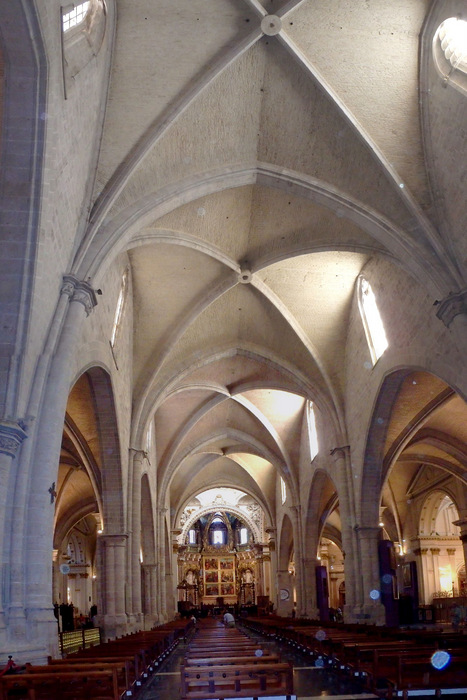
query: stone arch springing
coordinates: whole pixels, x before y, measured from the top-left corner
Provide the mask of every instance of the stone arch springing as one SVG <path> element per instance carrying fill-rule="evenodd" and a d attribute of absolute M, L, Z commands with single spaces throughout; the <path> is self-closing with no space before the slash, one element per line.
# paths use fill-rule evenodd
<path fill-rule="evenodd" d="M 459 510 L 456 501 L 455 495 L 446 489 L 437 489 L 430 492 L 426 497 L 421 508 L 419 522 L 419 532 L 420 536 L 459 536 L 459 528 L 452 523 L 459 518 Z M 450 514 L 444 513 L 445 517 L 441 519 L 442 511 L 453 510 Z"/>
<path fill-rule="evenodd" d="M 391 413 L 396 399 L 403 382 L 409 373 L 409 369 L 392 373 L 384 379 L 376 400 L 372 414 L 371 424 L 368 433 L 362 476 L 362 482 L 366 487 L 362 490 L 360 508 L 361 522 L 367 526 L 376 526 L 379 521 L 380 494 L 382 486 L 383 460 L 384 456 L 383 452 Z"/>
<path fill-rule="evenodd" d="M 143 557 L 143 562 L 150 564 L 155 563 L 155 530 L 153 509 L 151 495 L 151 487 L 147 473 L 142 475 L 141 484 L 141 546 Z"/>
<path fill-rule="evenodd" d="M 293 526 L 289 516 L 285 514 L 282 521 L 279 542 L 279 550 L 278 567 L 280 571 L 288 571 L 288 565 L 291 560 L 294 549 L 294 539 Z"/>
<path fill-rule="evenodd" d="M 106 534 L 120 534 L 124 529 L 124 509 L 122 475 L 121 470 L 122 466 L 120 446 L 118 435 L 118 427 L 113 392 L 110 377 L 102 368 L 96 367 L 87 371 L 92 389 L 101 445 L 104 519 Z"/>

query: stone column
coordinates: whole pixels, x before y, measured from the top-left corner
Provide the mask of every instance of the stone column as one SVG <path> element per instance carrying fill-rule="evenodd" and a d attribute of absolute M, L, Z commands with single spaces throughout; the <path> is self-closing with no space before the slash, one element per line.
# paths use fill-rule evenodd
<path fill-rule="evenodd" d="M 314 619 L 319 619 L 319 611 L 317 605 L 316 578 L 316 567 L 318 563 L 316 557 L 303 558 L 305 590 L 305 605 L 304 616 Z"/>
<path fill-rule="evenodd" d="M 289 574 L 288 570 L 277 570 L 277 584 L 278 588 L 277 595 L 277 613 L 282 616 L 291 616 L 293 608 L 293 583 L 291 574 Z M 287 598 L 285 592 L 287 592 L 288 597 Z"/>
<path fill-rule="evenodd" d="M 418 557 L 419 566 L 417 567 L 420 574 L 418 583 L 419 591 L 419 598 L 420 604 L 424 604 L 427 605 L 431 603 L 431 597 L 429 591 L 429 576 L 427 554 L 429 549 L 416 547 L 413 550 L 414 554 Z"/>
<path fill-rule="evenodd" d="M 452 586 L 453 596 L 458 595 L 456 592 L 458 588 L 457 584 L 457 580 L 455 560 L 456 548 L 447 548 L 447 555 L 448 555 L 451 574 L 451 578 Z"/>
<path fill-rule="evenodd" d="M 384 607 L 381 603 L 381 595 L 379 568 L 378 544 L 380 536 L 380 527 L 362 527 L 358 526 L 356 529 L 359 545 L 359 550 L 360 554 L 359 563 L 362 579 L 363 599 L 361 603 L 360 613 L 356 616 L 364 623 L 381 625 L 385 624 L 385 611 Z"/>
<path fill-rule="evenodd" d="M 277 608 L 277 577 L 276 573 L 277 569 L 277 562 L 276 539 L 277 532 L 276 528 L 266 528 L 266 532 L 268 536 L 268 545 L 269 555 L 264 553 L 265 575 L 266 584 L 265 591 L 265 595 L 268 595 L 271 603 Z"/>
<path fill-rule="evenodd" d="M 61 291 L 61 299 L 58 306 L 60 319 L 57 323 L 57 341 L 51 351 L 50 361 L 37 369 L 47 377 L 42 396 L 32 398 L 31 405 L 35 403 L 39 420 L 35 427 L 31 459 L 33 465 L 27 489 L 25 537 L 26 575 L 24 580 L 14 584 L 19 598 L 15 602 L 16 610 L 21 617 L 20 606 L 28 613 L 23 632 L 17 629 L 30 646 L 32 640 L 54 655 L 57 647 L 56 626 L 51 600 L 52 588 L 52 575 L 51 558 L 54 512 L 54 487 L 56 483 L 65 412 L 73 370 L 73 359 L 78 344 L 82 322 L 97 303 L 94 291 L 88 283 L 66 274 Z M 26 599 L 20 602 L 19 597 L 25 583 Z M 68 300 L 68 306 L 64 305 L 63 299 Z"/>
<path fill-rule="evenodd" d="M 467 572 L 467 518 L 462 518 L 452 523 L 460 528 L 460 539 L 462 543 L 463 547 L 464 562 L 465 566 L 466 574 Z"/>
<path fill-rule="evenodd" d="M 60 592 L 60 583 L 59 560 L 59 550 L 53 549 L 52 553 L 53 581 L 52 601 L 60 603 L 61 602 L 59 594 Z"/>
<path fill-rule="evenodd" d="M 430 548 L 430 552 L 432 556 L 433 576 L 433 583 L 434 587 L 433 592 L 440 592 L 440 586 L 439 565 L 439 561 L 440 547 L 433 547 L 435 548 Z"/>
<path fill-rule="evenodd" d="M 0 422 L 0 563 L 5 561 L 3 549 L 5 533 L 5 522 L 8 498 L 8 482 L 10 473 L 11 463 L 15 458 L 22 443 L 27 436 L 25 429 L 20 421 L 13 421 L 5 420 Z M 7 572 L 4 583 L 4 589 L 0 598 L 0 648 L 6 648 L 5 627 L 5 613 L 3 608 L 4 598 L 7 606 L 10 598 L 10 589 L 9 572 Z"/>
<path fill-rule="evenodd" d="M 351 470 L 351 463 L 350 446 L 335 447 L 331 452 L 335 472 L 344 475 L 342 482 L 345 487 L 345 491 L 339 503 L 342 527 L 342 542 L 344 562 L 346 601 L 344 608 L 344 619 L 351 622 L 355 621 L 354 614 L 362 600 L 364 594 L 362 589 L 361 574 L 358 540 L 358 529 L 355 525 L 355 495 L 353 491 L 353 482 Z"/>
<path fill-rule="evenodd" d="M 146 609 L 144 624 L 145 629 L 151 629 L 158 620 L 158 615 L 157 594 L 158 590 L 157 585 L 158 565 L 156 562 L 151 564 L 143 564 L 143 567 L 145 575 L 145 589 L 144 593 L 145 597 Z"/>
<path fill-rule="evenodd" d="M 125 564 L 127 541 L 127 534 L 114 534 L 112 535 L 100 535 L 98 540 L 100 551 L 100 562 L 102 567 L 101 586 L 101 604 L 102 610 L 99 611 L 99 620 L 104 630 L 105 639 L 112 639 L 127 632 L 127 616 L 125 610 L 125 594 L 126 568 Z"/>
<path fill-rule="evenodd" d="M 163 622 L 167 620 L 166 576 L 166 554 L 165 550 L 166 544 L 165 529 L 167 509 L 164 507 L 159 509 L 158 516 L 158 530 L 156 534 L 157 548 L 157 560 L 159 565 L 157 569 L 158 578 L 157 583 L 158 596 L 157 597 L 157 611 L 158 621 Z"/>
<path fill-rule="evenodd" d="M 302 523 L 301 520 L 301 505 L 295 505 L 290 508 L 293 518 L 294 540 L 294 548 L 295 580 L 297 605 L 298 616 L 303 617 L 305 613 L 306 602 L 303 559 L 304 558 L 303 551 Z"/>
<path fill-rule="evenodd" d="M 133 451 L 133 477 L 132 500 L 131 504 L 132 516 L 131 549 L 131 569 L 132 613 L 136 627 L 134 629 L 140 629 L 142 621 L 141 580 L 141 564 L 140 560 L 141 542 L 141 479 L 143 462 L 146 456 L 145 451 Z"/>

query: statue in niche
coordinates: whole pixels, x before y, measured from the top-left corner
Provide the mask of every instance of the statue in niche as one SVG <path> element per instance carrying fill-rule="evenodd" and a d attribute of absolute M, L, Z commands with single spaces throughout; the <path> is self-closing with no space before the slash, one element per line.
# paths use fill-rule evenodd
<path fill-rule="evenodd" d="M 251 570 L 250 569 L 246 569 L 243 573 L 243 578 L 242 576 L 243 583 L 248 584 L 254 583 L 253 582 L 253 575 Z"/>

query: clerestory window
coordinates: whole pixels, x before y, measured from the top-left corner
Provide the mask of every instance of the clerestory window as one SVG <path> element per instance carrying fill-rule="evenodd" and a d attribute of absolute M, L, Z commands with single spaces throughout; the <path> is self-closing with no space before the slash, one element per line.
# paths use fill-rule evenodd
<path fill-rule="evenodd" d="M 372 360 L 374 366 L 387 348 L 388 344 L 382 320 L 377 306 L 376 299 L 370 284 L 363 276 L 360 276 L 358 283 L 358 300 L 360 312 Z"/>
<path fill-rule="evenodd" d="M 113 349 L 114 348 L 118 331 L 120 327 L 123 315 L 123 312 L 127 289 L 128 283 L 128 270 L 126 270 L 123 276 L 115 314 L 114 321 L 110 343 Z"/>
<path fill-rule="evenodd" d="M 286 485 L 284 480 L 281 476 L 280 478 L 281 496 L 281 502 L 283 505 L 286 501 L 287 496 Z"/>
<path fill-rule="evenodd" d="M 315 416 L 314 405 L 312 401 L 307 401 L 307 419 L 309 442 L 310 452 L 310 456 L 311 462 L 315 458 L 319 451 L 317 430 L 316 427 L 316 420 Z"/>
<path fill-rule="evenodd" d="M 443 22 L 438 29 L 438 36 L 445 58 L 451 65 L 453 69 L 457 69 L 467 74 L 467 21 L 455 17 L 451 17 Z"/>
<path fill-rule="evenodd" d="M 90 7 L 90 2 L 88 0 L 77 5 L 72 5 L 62 9 L 62 24 L 63 32 L 66 32 L 83 22 Z"/>

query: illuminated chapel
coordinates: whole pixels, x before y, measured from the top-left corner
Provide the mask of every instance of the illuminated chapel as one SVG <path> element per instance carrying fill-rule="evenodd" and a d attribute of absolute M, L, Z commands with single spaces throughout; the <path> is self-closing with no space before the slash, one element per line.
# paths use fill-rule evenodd
<path fill-rule="evenodd" d="M 57 607 L 68 606 L 76 617 L 94 617 L 105 638 L 148 628 L 192 610 L 208 613 L 222 606 L 324 620 L 336 615 L 349 622 L 405 624 L 442 615 L 448 603 L 466 596 L 467 504 L 467 6 L 460 0 L 93 0 L 66 5 L 54 0 L 12 0 L 0 4 L 0 649 L 18 660 L 40 661 L 57 652 Z"/>

